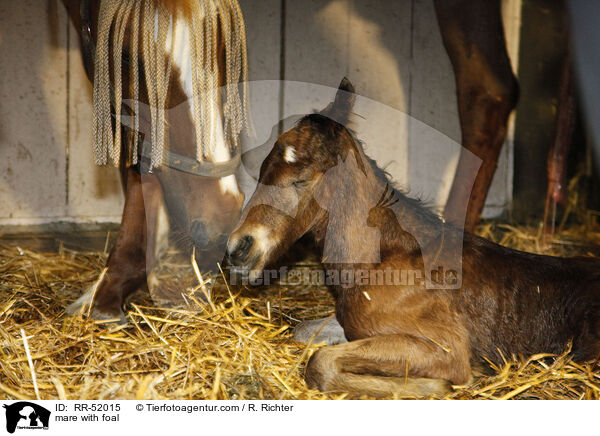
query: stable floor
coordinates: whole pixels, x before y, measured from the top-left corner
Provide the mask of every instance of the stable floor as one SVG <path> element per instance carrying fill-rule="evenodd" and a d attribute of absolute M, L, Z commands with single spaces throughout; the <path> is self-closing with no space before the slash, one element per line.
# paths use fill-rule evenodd
<path fill-rule="evenodd" d="M 307 389 L 302 377 L 305 364 L 319 344 L 306 345 L 292 340 L 292 328 L 300 320 L 324 317 L 333 314 L 333 300 L 324 286 L 284 286 L 276 284 L 259 288 L 232 288 L 219 276 L 212 277 L 213 288 L 202 289 L 189 266 L 187 257 L 173 253 L 163 262 L 157 274 L 161 284 L 182 298 L 166 301 L 146 291 L 137 292 L 128 304 L 128 326 L 114 326 L 89 320 L 85 316 L 67 317 L 63 309 L 96 280 L 103 268 L 115 234 L 114 229 L 109 231 L 58 233 L 26 233 L 6 235 L 0 239 L 0 398 L 11 399 L 214 399 L 328 399 L 349 398 L 344 394 L 327 394 Z M 597 399 L 600 395 L 600 370 L 589 365 L 578 365 L 569 361 L 568 356 L 507 356 L 503 367 L 490 367 L 491 375 L 479 376 L 471 386 L 457 386 L 448 399 Z M 551 248 L 543 252 L 561 255 L 596 255 L 600 246 L 600 227 L 590 223 L 558 232 Z M 488 223 L 480 226 L 479 233 L 500 243 L 520 249 L 541 252 L 540 227 L 516 227 L 500 223 Z M 294 265 L 300 272 L 318 269 L 317 258 L 308 251 Z"/>

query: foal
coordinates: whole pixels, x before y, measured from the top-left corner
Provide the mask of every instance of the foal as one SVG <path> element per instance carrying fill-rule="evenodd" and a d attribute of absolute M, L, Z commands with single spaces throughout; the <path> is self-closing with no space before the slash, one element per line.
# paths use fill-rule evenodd
<path fill-rule="evenodd" d="M 353 86 L 344 78 L 333 103 L 321 112 L 306 116 L 293 128 L 281 136 L 262 165 L 258 187 L 245 209 L 241 220 L 228 240 L 228 262 L 233 272 L 246 272 L 255 277 L 305 233 L 312 232 L 323 252 L 323 267 L 333 278 L 350 273 L 351 282 L 330 282 L 336 301 L 336 318 L 349 342 L 321 348 L 309 359 L 305 376 L 308 387 L 327 391 L 340 391 L 378 396 L 393 393 L 412 396 L 441 396 L 454 384 L 465 384 L 471 380 L 471 363 L 484 357 L 497 363 L 506 354 L 561 353 L 569 339 L 573 341 L 573 358 L 579 361 L 597 359 L 600 354 L 600 264 L 597 260 L 582 258 L 566 259 L 531 254 L 509 249 L 455 228 L 390 186 L 386 176 L 365 154 L 361 145 L 344 125 L 353 106 Z M 406 280 L 385 280 L 374 283 L 372 271 L 408 271 L 414 273 Z M 439 265 L 449 265 L 441 280 L 433 276 Z"/>

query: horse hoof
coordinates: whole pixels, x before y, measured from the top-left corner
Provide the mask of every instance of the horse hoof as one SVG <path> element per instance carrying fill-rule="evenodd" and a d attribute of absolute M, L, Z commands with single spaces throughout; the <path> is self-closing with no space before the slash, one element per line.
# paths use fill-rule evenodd
<path fill-rule="evenodd" d="M 80 297 L 68 306 L 67 305 L 66 311 L 67 315 L 72 316 L 82 314 L 87 312 L 93 300 L 93 286 L 89 286 L 86 290 Z"/>
<path fill-rule="evenodd" d="M 68 316 L 75 316 L 80 315 L 82 316 L 86 314 L 90 311 L 90 306 L 93 302 L 94 287 L 91 286 L 74 302 L 65 309 Z M 125 315 L 120 309 L 117 313 L 112 313 L 94 308 L 90 314 L 90 318 L 100 321 L 104 321 L 120 325 L 124 325 L 128 323 Z"/>
<path fill-rule="evenodd" d="M 334 345 L 348 342 L 345 336 L 343 329 L 336 319 L 327 317 L 320 319 L 304 321 L 298 324 L 294 330 L 294 339 L 299 342 L 308 343 L 312 341 L 312 343 L 319 343 L 324 342 L 328 345 Z"/>
<path fill-rule="evenodd" d="M 127 325 L 128 321 L 124 313 L 121 311 L 117 314 L 103 312 L 95 308 L 91 314 L 91 318 L 97 321 L 104 321 L 103 323 L 114 325 Z"/>

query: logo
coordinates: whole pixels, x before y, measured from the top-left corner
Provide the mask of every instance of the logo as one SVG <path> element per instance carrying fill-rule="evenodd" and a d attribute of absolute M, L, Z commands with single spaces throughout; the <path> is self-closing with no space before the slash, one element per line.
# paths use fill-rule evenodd
<path fill-rule="evenodd" d="M 51 412 L 43 407 L 31 402 L 22 401 L 7 405 L 3 405 L 6 413 L 6 428 L 9 433 L 14 433 L 16 429 L 48 429 Z"/>

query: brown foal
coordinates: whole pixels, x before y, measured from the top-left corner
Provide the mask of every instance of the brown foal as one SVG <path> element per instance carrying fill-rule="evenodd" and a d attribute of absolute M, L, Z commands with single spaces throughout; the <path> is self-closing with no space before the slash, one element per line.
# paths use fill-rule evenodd
<path fill-rule="evenodd" d="M 573 340 L 572 354 L 576 361 L 596 360 L 600 353 L 600 264 L 596 259 L 578 258 L 566 259 L 526 253 L 506 248 L 456 228 L 392 187 L 385 173 L 365 155 L 361 144 L 345 126 L 354 102 L 353 86 L 344 78 L 332 104 L 323 111 L 303 117 L 295 127 L 281 135 L 261 167 L 259 183 L 228 243 L 228 261 L 231 271 L 256 277 L 304 234 L 311 232 L 323 251 L 323 267 L 330 277 L 345 273 L 353 277 L 350 282 L 331 282 L 331 289 L 336 299 L 336 317 L 348 342 L 319 349 L 308 362 L 305 378 L 309 388 L 373 395 L 441 396 L 453 385 L 460 385 L 470 382 L 472 362 L 485 358 L 496 362 L 510 354 L 559 353 Z M 376 271 L 392 271 L 389 275 L 383 274 L 375 281 Z M 450 266 L 439 276 L 437 266 Z M 393 273 L 409 271 L 408 276 Z"/>

